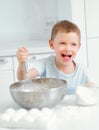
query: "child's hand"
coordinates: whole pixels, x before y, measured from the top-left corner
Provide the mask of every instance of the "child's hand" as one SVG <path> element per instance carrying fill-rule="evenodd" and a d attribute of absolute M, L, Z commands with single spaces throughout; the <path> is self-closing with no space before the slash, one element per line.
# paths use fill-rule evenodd
<path fill-rule="evenodd" d="M 20 63 L 26 62 L 28 59 L 28 49 L 24 47 L 20 47 L 17 51 L 16 55 L 19 62 Z"/>
<path fill-rule="evenodd" d="M 94 83 L 92 82 L 88 82 L 88 83 L 84 85 L 87 87 L 93 87 L 94 85 Z"/>

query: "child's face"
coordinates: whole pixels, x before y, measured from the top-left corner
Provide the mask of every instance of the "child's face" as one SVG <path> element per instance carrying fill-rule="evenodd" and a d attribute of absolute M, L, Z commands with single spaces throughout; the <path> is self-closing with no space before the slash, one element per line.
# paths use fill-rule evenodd
<path fill-rule="evenodd" d="M 80 42 L 79 35 L 77 33 L 73 32 L 68 33 L 62 32 L 58 32 L 54 39 L 55 40 L 50 40 L 49 43 L 50 47 L 55 50 L 56 57 L 56 61 L 60 63 L 65 65 L 70 63 L 74 59 L 77 54 L 78 51 L 80 47 Z"/>

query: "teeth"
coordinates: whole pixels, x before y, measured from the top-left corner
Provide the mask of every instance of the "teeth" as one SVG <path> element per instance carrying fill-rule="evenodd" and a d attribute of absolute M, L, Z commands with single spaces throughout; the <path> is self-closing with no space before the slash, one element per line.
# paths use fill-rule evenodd
<path fill-rule="evenodd" d="M 71 55 L 68 56 L 71 57 Z"/>
<path fill-rule="evenodd" d="M 71 55 L 68 55 L 62 54 L 62 56 L 71 57 Z"/>

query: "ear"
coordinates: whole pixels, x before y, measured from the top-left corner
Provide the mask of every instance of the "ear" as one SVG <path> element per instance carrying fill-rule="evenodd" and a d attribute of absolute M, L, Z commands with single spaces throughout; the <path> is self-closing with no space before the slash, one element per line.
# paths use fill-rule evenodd
<path fill-rule="evenodd" d="M 52 40 L 49 40 L 49 45 L 51 49 L 54 49 L 54 45 L 52 44 L 54 44 Z"/>

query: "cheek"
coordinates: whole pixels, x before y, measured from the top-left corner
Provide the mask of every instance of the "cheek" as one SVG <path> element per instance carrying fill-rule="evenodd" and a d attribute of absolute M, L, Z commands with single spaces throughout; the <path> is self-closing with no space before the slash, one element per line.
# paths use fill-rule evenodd
<path fill-rule="evenodd" d="M 78 53 L 79 49 L 77 49 L 73 51 L 75 55 Z"/>
<path fill-rule="evenodd" d="M 65 47 L 64 46 L 60 46 L 57 50 L 59 51 L 57 52 L 61 52 L 59 53 L 66 51 Z"/>
<path fill-rule="evenodd" d="M 63 48 L 58 46 L 55 46 L 54 48 L 56 52 L 59 52 L 63 50 Z"/>

